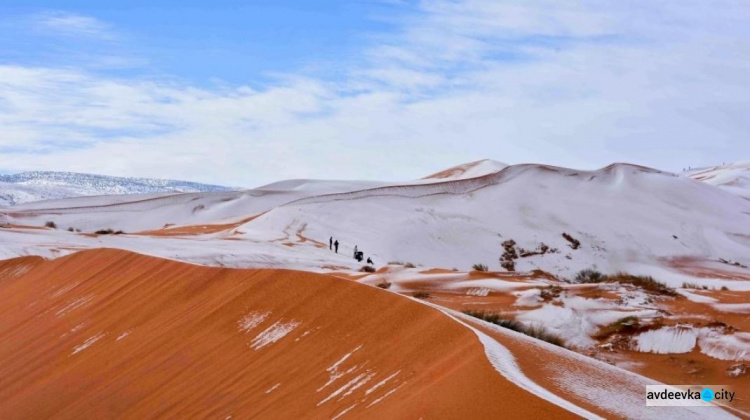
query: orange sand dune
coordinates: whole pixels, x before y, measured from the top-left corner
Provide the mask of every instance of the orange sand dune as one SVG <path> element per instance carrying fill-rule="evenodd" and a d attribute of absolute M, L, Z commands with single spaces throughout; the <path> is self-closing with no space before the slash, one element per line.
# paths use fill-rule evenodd
<path fill-rule="evenodd" d="M 329 276 L 283 270 L 245 270 L 203 267 L 116 250 L 101 249 L 81 252 L 51 261 L 25 258 L 0 262 L 0 418 L 149 418 L 153 417 L 272 418 L 442 418 L 571 417 L 569 413 L 517 387 L 493 370 L 476 335 L 437 310 L 389 292 Z M 12 275 L 1 273 L 21 266 L 29 267 Z"/>
<path fill-rule="evenodd" d="M 167 237 L 170 236 L 188 236 L 218 233 L 235 229 L 244 224 L 266 213 L 261 213 L 243 219 L 236 222 L 223 224 L 212 224 L 190 225 L 163 228 L 161 229 L 151 230 L 135 233 L 139 235 Z"/>

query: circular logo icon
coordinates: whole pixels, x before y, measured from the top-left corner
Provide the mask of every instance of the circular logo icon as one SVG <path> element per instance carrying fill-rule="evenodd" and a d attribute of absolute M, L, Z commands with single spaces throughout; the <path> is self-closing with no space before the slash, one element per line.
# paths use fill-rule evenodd
<path fill-rule="evenodd" d="M 714 392 L 709 388 L 705 388 L 701 393 L 701 399 L 706 402 L 711 402 L 714 398 Z"/>

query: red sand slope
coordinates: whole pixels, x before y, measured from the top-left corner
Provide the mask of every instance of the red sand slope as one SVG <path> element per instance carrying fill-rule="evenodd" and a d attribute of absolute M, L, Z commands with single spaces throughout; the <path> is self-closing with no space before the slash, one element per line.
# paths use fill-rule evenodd
<path fill-rule="evenodd" d="M 107 418 L 111 417 L 236 418 L 433 418 L 570 417 L 569 413 L 511 384 L 491 367 L 475 334 L 437 310 L 372 287 L 327 276 L 283 270 L 246 270 L 211 268 L 154 258 L 123 251 L 106 249 L 81 252 L 46 263 L 37 258 L 20 258 L 0 263 L 0 418 Z"/>

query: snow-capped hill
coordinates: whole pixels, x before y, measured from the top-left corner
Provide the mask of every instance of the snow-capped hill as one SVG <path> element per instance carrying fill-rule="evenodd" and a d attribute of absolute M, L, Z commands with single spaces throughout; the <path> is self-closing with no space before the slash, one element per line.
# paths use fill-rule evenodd
<path fill-rule="evenodd" d="M 488 159 L 484 159 L 455 166 L 422 178 L 422 180 L 436 180 L 440 181 L 457 180 L 478 177 L 497 172 L 509 166 L 501 162 Z"/>
<path fill-rule="evenodd" d="M 286 180 L 249 190 L 194 192 L 176 194 L 172 193 L 84 196 L 56 199 L 19 204 L 12 208 L 13 214 L 20 218 L 16 221 L 21 224 L 40 225 L 52 220 L 62 227 L 72 227 L 89 231 L 108 228 L 130 232 L 158 229 L 167 226 L 208 223 L 231 223 L 262 213 L 280 205 L 306 197 L 371 188 L 387 184 L 382 182 L 357 181 L 293 180 Z M 139 217 L 131 217 L 136 212 Z"/>
<path fill-rule="evenodd" d="M 683 175 L 687 176 L 693 179 L 713 185 L 745 198 L 750 199 L 750 161 L 742 161 L 731 164 L 697 169 L 684 172 Z"/>
<path fill-rule="evenodd" d="M 499 170 L 474 177 L 451 179 L 434 182 L 410 182 L 367 189 L 336 193 L 315 195 L 301 199 L 288 204 L 297 204 L 355 199 L 378 196 L 398 196 L 415 198 L 441 194 L 466 194 L 493 185 L 507 183 L 517 177 L 536 173 L 542 180 L 545 174 L 555 174 L 587 182 L 595 181 L 612 185 L 624 182 L 639 174 L 657 174 L 667 177 L 678 177 L 673 174 L 642 166 L 623 163 L 616 163 L 600 169 L 592 171 L 578 170 L 548 165 L 536 164 L 522 164 L 506 166 Z"/>
<path fill-rule="evenodd" d="M 434 266 L 467 268 L 476 263 L 488 264 L 491 269 L 499 270 L 504 241 L 513 240 L 519 257 L 515 259 L 515 270 L 525 271 L 537 268 L 559 274 L 568 274 L 593 265 L 604 271 L 638 270 L 639 265 L 650 266 L 662 258 L 681 256 L 731 260 L 750 264 L 750 202 L 720 189 L 669 173 L 630 164 L 615 164 L 595 171 L 585 171 L 542 165 L 513 165 L 492 174 L 474 178 L 419 185 L 390 186 L 361 191 L 305 198 L 273 209 L 242 227 L 250 240 L 255 236 L 304 228 L 307 238 L 327 238 L 332 235 L 341 241 L 343 250 L 357 245 L 380 260 L 398 260 Z M 522 249 L 529 252 L 528 256 L 520 257 Z M 541 251 L 545 246 L 555 252 Z M 576 241 L 564 237 L 564 232 Z"/>
<path fill-rule="evenodd" d="M 359 181 L 337 180 L 296 179 L 290 179 L 276 182 L 256 188 L 259 190 L 274 191 L 298 191 L 313 192 L 321 194 L 337 192 L 353 191 L 384 186 L 388 183 L 377 181 Z"/>
<path fill-rule="evenodd" d="M 129 178 L 67 172 L 34 171 L 10 175 L 0 175 L 0 206 L 9 206 L 17 204 L 43 200 L 56 199 L 81 196 L 175 192 L 195 192 L 228 191 L 233 189 L 227 187 L 183 181 L 142 178 Z"/>

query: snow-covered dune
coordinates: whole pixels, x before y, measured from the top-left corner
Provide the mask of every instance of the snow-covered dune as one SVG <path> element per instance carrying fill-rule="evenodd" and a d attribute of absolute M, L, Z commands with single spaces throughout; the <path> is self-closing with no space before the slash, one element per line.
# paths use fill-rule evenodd
<path fill-rule="evenodd" d="M 246 241 L 272 266 L 284 266 L 278 256 L 299 254 L 284 260 L 299 268 L 298 262 L 327 258 L 308 246 L 279 252 L 275 247 L 282 242 L 296 242 L 295 234 L 321 244 L 332 236 L 340 241 L 342 255 L 351 255 L 355 244 L 378 263 L 396 260 L 436 267 L 467 269 L 477 262 L 502 271 L 500 258 L 506 251 L 502 243 L 514 243 L 508 248 L 515 271 L 540 269 L 565 277 L 583 268 L 596 267 L 603 271 L 625 270 L 642 274 L 656 274 L 655 267 L 678 257 L 750 265 L 750 202 L 723 189 L 685 177 L 635 165 L 614 164 L 593 172 L 533 164 L 505 166 L 491 160 L 458 166 L 465 171 L 448 170 L 452 175 L 420 181 L 391 184 L 363 181 L 288 180 L 245 191 L 119 196 L 82 197 L 19 205 L 0 213 L 4 221 L 20 225 L 42 226 L 46 221 L 54 221 L 60 229 L 75 228 L 86 232 L 110 228 L 131 233 L 180 226 L 214 224 L 235 227 L 252 216 L 256 218 L 240 226 L 233 238 Z M 236 266 L 255 266 L 241 260 L 221 261 Z M 467 171 L 479 168 L 481 175 L 466 178 Z M 685 279 L 675 275 L 672 281 L 679 286 Z M 192 250 L 190 261 L 201 261 Z M 341 261 L 330 260 L 330 264 L 342 265 Z"/>
<path fill-rule="evenodd" d="M 508 165 L 502 162 L 489 159 L 484 159 L 455 166 L 430 175 L 422 179 L 421 181 L 442 181 L 464 179 L 472 178 L 495 173 L 507 167 Z"/>
<path fill-rule="evenodd" d="M 386 183 L 362 181 L 338 181 L 290 180 L 275 183 L 251 190 L 234 191 L 184 193 L 161 193 L 93 196 L 41 201 L 17 205 L 0 212 L 8 214 L 11 221 L 21 224 L 42 226 L 46 221 L 52 221 L 62 228 L 71 227 L 85 231 L 110 228 L 130 232 L 158 229 L 166 226 L 213 223 L 218 224 L 236 221 L 264 212 L 285 203 L 316 195 L 337 193 L 381 186 Z"/>
<path fill-rule="evenodd" d="M 355 245 L 381 260 L 401 260 L 433 266 L 467 268 L 477 262 L 498 270 L 503 241 L 513 239 L 520 248 L 529 251 L 540 250 L 544 243 L 552 252 L 516 259 L 516 270 L 544 269 L 556 273 L 569 273 L 585 267 L 597 266 L 603 270 L 626 269 L 631 263 L 655 260 L 660 257 L 688 255 L 750 263 L 750 202 L 723 190 L 669 173 L 627 164 L 617 164 L 595 171 L 582 171 L 539 165 L 515 165 L 482 177 L 421 185 L 391 186 L 347 193 L 310 197 L 278 207 L 243 226 L 248 238 L 270 231 L 279 231 L 306 224 L 306 236 L 322 240 L 334 235 L 347 250 Z M 562 236 L 564 232 L 581 243 L 579 249 Z"/>
<path fill-rule="evenodd" d="M 735 163 L 712 167 L 696 169 L 684 172 L 684 175 L 696 180 L 710 184 L 726 190 L 742 197 L 750 199 L 750 161 L 741 161 Z"/>

